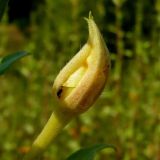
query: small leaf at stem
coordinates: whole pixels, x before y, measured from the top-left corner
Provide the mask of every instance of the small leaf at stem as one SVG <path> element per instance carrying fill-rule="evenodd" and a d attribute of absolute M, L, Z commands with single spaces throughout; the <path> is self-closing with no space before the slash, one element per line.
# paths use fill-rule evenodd
<path fill-rule="evenodd" d="M 79 150 L 70 155 L 66 160 L 93 160 L 97 152 L 101 151 L 103 149 L 107 148 L 111 148 L 115 150 L 117 149 L 112 145 L 106 144 L 96 144 L 98 145 L 94 145 L 90 147 L 82 149 Z"/>

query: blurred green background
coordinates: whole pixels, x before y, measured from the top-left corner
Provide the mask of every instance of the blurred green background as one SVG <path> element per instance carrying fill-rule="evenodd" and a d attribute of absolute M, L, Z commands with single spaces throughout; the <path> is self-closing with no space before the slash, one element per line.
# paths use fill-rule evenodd
<path fill-rule="evenodd" d="M 0 77 L 0 160 L 16 160 L 26 152 L 34 139 L 42 129 L 54 108 L 51 90 L 54 79 L 59 71 L 83 45 L 87 40 L 88 34 L 87 25 L 83 18 L 88 16 L 90 9 L 103 35 L 110 52 L 112 63 L 112 67 L 109 81 L 107 86 L 95 105 L 87 112 L 76 119 L 61 133 L 44 154 L 44 160 L 62 160 L 77 149 L 98 143 L 107 143 L 115 145 L 118 149 L 117 154 L 107 149 L 103 151 L 97 156 L 98 160 L 114 159 L 119 160 L 160 160 L 160 0 L 94 0 L 30 0 L 26 1 L 14 0 L 10 0 L 8 10 L 0 26 L 0 57 L 18 50 L 28 50 L 32 55 L 24 58 L 16 63 L 5 75 Z"/>

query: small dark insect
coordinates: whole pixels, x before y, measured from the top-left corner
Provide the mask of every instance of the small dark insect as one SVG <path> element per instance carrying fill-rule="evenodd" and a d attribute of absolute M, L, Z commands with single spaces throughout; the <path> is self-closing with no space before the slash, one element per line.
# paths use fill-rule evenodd
<path fill-rule="evenodd" d="M 63 90 L 63 89 L 62 85 L 58 90 L 57 93 L 57 97 L 60 98 Z"/>

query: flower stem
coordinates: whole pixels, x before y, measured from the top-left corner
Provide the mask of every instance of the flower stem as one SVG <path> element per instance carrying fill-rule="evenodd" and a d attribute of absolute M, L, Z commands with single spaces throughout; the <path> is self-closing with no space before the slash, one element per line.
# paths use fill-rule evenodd
<path fill-rule="evenodd" d="M 59 116 L 56 114 L 52 113 L 47 123 L 41 132 L 38 136 L 33 143 L 33 144 L 29 152 L 24 158 L 24 160 L 34 160 L 40 158 L 40 157 L 45 149 L 50 143 L 52 141 L 56 138 L 56 137 L 61 131 L 68 123 L 71 119 L 71 117 L 64 118 L 66 117 Z"/>

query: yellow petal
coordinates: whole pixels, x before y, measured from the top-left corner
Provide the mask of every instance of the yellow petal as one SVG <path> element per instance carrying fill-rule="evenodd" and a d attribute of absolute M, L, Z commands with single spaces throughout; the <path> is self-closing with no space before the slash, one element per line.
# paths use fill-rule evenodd
<path fill-rule="evenodd" d="M 89 33 L 89 37 L 87 42 L 82 48 L 66 65 L 60 72 L 56 78 L 53 87 L 53 93 L 60 105 L 60 110 L 62 109 L 65 111 L 73 113 L 81 113 L 88 109 L 95 101 L 98 97 L 102 91 L 107 81 L 110 67 L 110 63 L 109 52 L 107 48 L 103 38 L 90 12 L 89 18 L 84 18 L 86 19 L 88 23 Z"/>

